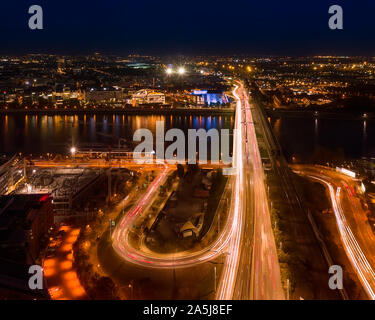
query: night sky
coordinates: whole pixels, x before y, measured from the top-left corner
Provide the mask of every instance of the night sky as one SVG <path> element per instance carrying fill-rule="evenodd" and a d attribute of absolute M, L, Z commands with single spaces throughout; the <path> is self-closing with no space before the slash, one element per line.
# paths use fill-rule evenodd
<path fill-rule="evenodd" d="M 303 55 L 322 54 L 375 55 L 375 0 L 340 1 L 302 0 L 297 1 L 279 0 L 272 1 L 232 0 L 192 0 L 188 1 L 174 0 L 95 0 L 87 1 L 79 0 L 49 1 L 2 0 L 0 12 L 0 53 L 14 54 L 33 53 L 59 53 L 76 54 L 97 52 L 113 54 L 126 54 L 130 53 L 171 55 L 176 54 L 239 54 L 270 55 Z M 344 12 L 344 30 L 331 31 L 328 27 L 328 7 L 334 4 L 342 5 Z M 28 7 L 34 4 L 42 5 L 44 13 L 44 30 L 29 30 L 28 25 Z"/>

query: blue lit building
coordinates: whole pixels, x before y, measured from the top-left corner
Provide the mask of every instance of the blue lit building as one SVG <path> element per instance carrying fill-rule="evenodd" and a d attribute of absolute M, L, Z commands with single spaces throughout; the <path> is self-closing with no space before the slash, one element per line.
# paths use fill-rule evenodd
<path fill-rule="evenodd" d="M 221 105 L 228 102 L 228 97 L 222 92 L 224 91 L 216 90 L 195 90 L 190 94 L 194 103 L 198 105 L 206 105 L 210 106 L 215 105 Z"/>

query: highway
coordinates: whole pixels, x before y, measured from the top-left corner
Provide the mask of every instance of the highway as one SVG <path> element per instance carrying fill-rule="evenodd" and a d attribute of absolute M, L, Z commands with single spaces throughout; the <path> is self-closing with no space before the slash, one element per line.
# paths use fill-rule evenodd
<path fill-rule="evenodd" d="M 253 118 L 249 102 L 249 97 L 242 83 L 238 83 L 235 94 L 237 100 L 236 123 L 237 128 L 234 154 L 236 155 L 237 183 L 236 201 L 239 212 L 238 225 L 238 232 L 231 242 L 230 247 L 230 254 L 227 259 L 227 264 L 224 268 L 222 286 L 229 286 L 231 290 L 225 290 L 217 297 L 221 299 L 252 299 L 256 300 L 277 299 L 284 299 L 284 293 L 281 282 L 280 269 L 271 223 L 268 202 L 264 180 L 264 173 L 257 140 Z"/>
<path fill-rule="evenodd" d="M 339 173 L 328 167 L 314 166 L 305 166 L 299 165 L 294 167 L 297 173 L 310 179 L 319 182 L 325 186 L 329 192 L 330 199 L 335 217 L 338 231 L 347 256 L 363 287 L 370 299 L 375 300 L 375 274 L 374 270 L 375 266 L 375 236 L 370 226 L 367 221 L 366 214 L 362 207 L 356 191 L 358 185 L 358 181 L 341 173 Z"/>

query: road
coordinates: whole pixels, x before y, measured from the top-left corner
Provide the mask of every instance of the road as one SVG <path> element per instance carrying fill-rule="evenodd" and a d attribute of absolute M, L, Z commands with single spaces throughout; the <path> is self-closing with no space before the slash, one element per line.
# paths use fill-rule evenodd
<path fill-rule="evenodd" d="M 232 290 L 223 290 L 223 294 L 218 297 L 222 299 L 252 299 L 256 300 L 275 299 L 284 299 L 284 293 L 281 282 L 280 269 L 273 232 L 271 226 L 270 214 L 264 179 L 264 173 L 257 140 L 253 118 L 249 102 L 249 96 L 243 84 L 239 82 L 234 94 L 237 100 L 236 123 L 237 132 L 234 147 L 235 161 L 238 172 L 236 199 L 239 212 L 237 227 L 238 232 L 232 240 L 230 254 L 227 259 L 228 265 L 223 272 L 224 277 L 223 282 L 224 286 L 228 286 Z M 229 266 L 230 272 L 226 271 Z"/>
<path fill-rule="evenodd" d="M 344 248 L 347 256 L 363 287 L 370 299 L 375 300 L 375 236 L 367 220 L 366 213 L 362 206 L 357 193 L 358 181 L 352 178 L 327 167 L 317 166 L 307 166 L 297 165 L 293 167 L 297 173 L 307 177 L 322 184 L 328 189 L 333 210 L 336 220 L 337 228 Z"/>

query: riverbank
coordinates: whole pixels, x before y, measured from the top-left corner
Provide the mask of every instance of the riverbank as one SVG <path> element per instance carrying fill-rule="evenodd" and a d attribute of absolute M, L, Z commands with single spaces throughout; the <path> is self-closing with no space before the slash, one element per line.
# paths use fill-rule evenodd
<path fill-rule="evenodd" d="M 366 113 L 355 111 L 351 111 L 343 109 L 339 109 L 321 110 L 318 111 L 310 109 L 291 109 L 267 108 L 266 113 L 269 117 L 276 118 L 288 117 L 291 118 L 315 118 L 330 119 L 353 120 L 360 120 L 375 119 L 375 112 L 366 112 Z"/>
<path fill-rule="evenodd" d="M 225 115 L 234 115 L 234 108 L 169 108 L 162 107 L 152 108 L 145 108 L 125 107 L 123 108 L 115 107 L 113 108 L 95 108 L 75 109 L 0 109 L 0 115 L 14 114 L 27 115 L 31 115 L 35 114 L 42 115 L 54 115 L 99 114 L 110 114 L 133 115 L 200 115 L 204 116 Z"/>

